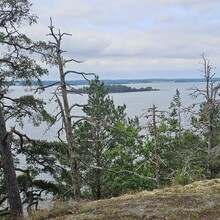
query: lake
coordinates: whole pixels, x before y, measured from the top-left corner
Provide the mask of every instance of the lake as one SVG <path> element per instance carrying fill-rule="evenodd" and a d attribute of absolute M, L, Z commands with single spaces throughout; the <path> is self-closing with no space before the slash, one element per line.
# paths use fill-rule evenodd
<path fill-rule="evenodd" d="M 201 97 L 194 101 L 190 95 L 192 91 L 188 90 L 194 86 L 201 89 L 204 88 L 205 84 L 204 82 L 195 82 L 191 83 L 187 82 L 180 83 L 170 82 L 157 82 L 155 83 L 131 84 L 127 86 L 138 88 L 145 87 L 151 87 L 160 90 L 158 91 L 137 92 L 125 93 L 115 93 L 109 94 L 113 99 L 116 105 L 121 105 L 126 104 L 126 112 L 129 117 L 140 116 L 149 108 L 154 104 L 158 107 L 158 110 L 167 111 L 174 95 L 175 95 L 177 88 L 180 92 L 181 98 L 183 106 L 186 107 L 195 102 L 201 102 Z M 47 126 L 44 122 L 40 127 L 33 127 L 30 123 L 26 123 L 24 127 L 21 132 L 25 133 L 33 139 L 37 139 L 56 140 L 56 133 L 60 127 L 61 122 L 59 122 L 45 133 Z M 51 100 L 55 87 L 53 87 L 48 89 L 44 92 L 40 94 L 36 94 L 36 96 L 44 100 L 47 104 L 47 109 L 51 114 L 59 112 L 56 108 L 57 104 L 54 100 Z M 87 100 L 87 95 L 83 95 L 69 94 L 69 99 L 72 104 L 76 103 L 81 104 L 85 104 Z M 21 95 L 30 94 L 34 93 L 30 91 L 26 91 L 20 86 L 14 86 L 13 89 L 14 90 L 11 94 L 12 97 L 18 97 Z M 82 115 L 82 111 L 78 108 L 74 108 L 72 112 L 73 115 Z M 9 126 L 14 126 L 14 121 L 10 120 L 7 124 Z M 19 126 L 15 127 L 19 130 Z M 140 122 L 144 123 L 143 121 Z"/>
<path fill-rule="evenodd" d="M 189 106 L 191 104 L 195 101 L 188 95 L 192 92 L 188 89 L 195 86 L 201 89 L 205 86 L 204 82 L 185 83 L 163 82 L 157 82 L 155 83 L 133 84 L 128 84 L 128 86 L 137 88 L 146 87 L 151 87 L 160 90 L 158 91 L 139 92 L 127 93 L 117 93 L 109 94 L 113 99 L 116 105 L 121 105 L 126 104 L 126 112 L 129 117 L 140 116 L 149 108 L 154 104 L 158 107 L 158 110 L 167 111 L 171 101 L 176 92 L 176 89 L 179 89 L 181 97 L 182 103 L 185 107 Z M 61 122 L 59 122 L 51 128 L 45 133 L 47 126 L 45 123 L 42 123 L 40 127 L 34 127 L 29 123 L 27 121 L 23 129 L 16 125 L 16 129 L 26 134 L 33 139 L 58 140 L 55 135 L 60 127 Z M 53 100 L 51 100 L 55 87 L 53 87 L 48 89 L 44 92 L 40 94 L 36 94 L 36 96 L 44 100 L 47 104 L 47 110 L 51 113 L 56 113 L 59 111 L 56 109 L 57 103 Z M 69 94 L 69 99 L 72 104 L 77 103 L 81 104 L 85 104 L 87 100 L 87 95 L 83 95 Z M 25 91 L 23 87 L 19 86 L 13 86 L 13 91 L 10 95 L 13 97 L 18 97 L 22 95 L 33 94 L 34 92 L 29 91 Z M 42 207 L 46 207 L 51 199 L 51 195 L 44 196 L 45 202 L 41 204 Z M 42 174 L 37 177 L 40 179 L 44 179 L 51 180 L 51 177 L 47 174 Z M 25 169 L 26 163 L 25 158 L 21 156 L 20 160 L 21 164 L 21 168 Z M 81 115 L 82 113 L 80 109 L 74 109 L 72 113 L 75 115 Z M 16 124 L 11 120 L 7 122 L 8 129 Z M 144 119 L 140 119 L 141 124 L 144 126 L 146 122 Z M 201 102 L 200 98 L 197 102 Z"/>

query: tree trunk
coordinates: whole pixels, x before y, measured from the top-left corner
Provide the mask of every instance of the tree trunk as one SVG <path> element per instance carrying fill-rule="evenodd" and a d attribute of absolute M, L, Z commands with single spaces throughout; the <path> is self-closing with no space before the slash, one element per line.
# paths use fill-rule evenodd
<path fill-rule="evenodd" d="M 100 127 L 98 122 L 96 120 L 95 125 L 95 142 L 96 140 L 95 149 L 95 155 L 96 165 L 97 167 L 101 167 L 101 152 L 102 144 L 100 138 Z M 96 187 L 95 185 L 96 191 L 95 199 L 97 200 L 100 200 L 101 198 L 101 171 L 100 169 L 96 169 L 95 172 L 95 179 Z"/>
<path fill-rule="evenodd" d="M 102 170 L 98 169 L 95 171 L 95 175 L 96 191 L 96 198 L 94 199 L 99 200 L 101 199 L 101 171 Z M 96 149 L 96 164 L 99 168 L 101 166 L 100 159 L 100 142 L 98 139 L 98 143 Z"/>
<path fill-rule="evenodd" d="M 157 140 L 157 135 L 156 118 L 156 107 L 157 106 L 153 105 L 152 113 L 153 121 L 154 137 L 154 144 L 155 150 L 154 148 L 155 154 L 155 160 L 156 176 L 156 181 L 157 187 L 159 190 L 160 186 L 160 163 L 159 150 L 159 146 Z"/>
<path fill-rule="evenodd" d="M 62 95 L 62 99 L 63 103 L 60 105 L 60 109 L 62 113 L 62 118 L 64 126 L 68 148 L 68 149 L 70 156 L 69 160 L 70 164 L 72 181 L 72 191 L 74 195 L 75 200 L 79 201 L 80 197 L 80 189 L 79 178 L 78 161 L 75 144 L 74 141 L 74 134 L 72 124 L 71 110 L 67 94 L 67 87 L 65 78 L 67 73 L 68 72 L 64 72 L 64 68 L 66 63 L 67 63 L 73 60 L 64 60 L 62 53 L 65 52 L 61 49 L 61 45 L 62 37 L 69 34 L 65 33 L 61 34 L 60 29 L 58 34 L 55 34 L 53 30 L 54 26 L 52 24 L 52 18 L 51 20 L 51 25 L 49 26 L 50 32 L 49 36 L 50 35 L 54 38 L 55 42 L 56 43 L 51 43 L 56 50 L 56 56 L 52 55 L 55 61 L 55 65 L 58 65 L 59 69 L 60 81 L 60 86 Z"/>
<path fill-rule="evenodd" d="M 80 197 L 79 177 L 78 172 L 78 167 L 77 158 L 74 141 L 72 124 L 70 111 L 67 95 L 67 90 L 65 84 L 62 87 L 62 93 L 64 105 L 65 116 L 66 116 L 64 120 L 65 120 L 65 127 L 66 135 L 68 146 L 68 150 L 70 154 L 70 160 L 71 172 L 73 189 L 74 197 L 76 201 L 79 201 Z"/>
<path fill-rule="evenodd" d="M 65 118 L 63 118 L 66 135 L 67 142 L 68 146 L 68 150 L 70 154 L 70 162 L 71 172 L 73 192 L 75 200 L 78 201 L 80 200 L 80 192 L 78 166 L 76 151 L 74 141 L 74 137 L 72 125 L 71 115 L 69 103 L 67 93 L 67 89 L 65 80 L 65 76 L 63 68 L 61 56 L 58 53 L 59 66 L 60 78 L 61 84 L 61 88 L 63 103 Z"/>
<path fill-rule="evenodd" d="M 80 188 L 79 181 L 78 166 L 76 154 L 75 149 L 72 145 L 70 146 L 69 147 L 69 151 L 71 151 L 70 160 L 71 169 L 72 183 L 73 191 L 72 189 L 74 196 L 75 200 L 78 201 L 80 200 Z"/>
<path fill-rule="evenodd" d="M 94 199 L 99 200 L 101 199 L 101 172 L 98 168 L 96 171 L 96 198 Z"/>
<path fill-rule="evenodd" d="M 14 163 L 11 150 L 10 142 L 10 138 L 8 132 L 6 131 L 6 127 L 4 117 L 1 106 L 0 108 L 0 148 L 4 173 L 4 177 L 6 182 L 8 194 L 8 197 L 10 209 L 11 218 L 14 220 L 19 218 L 22 217 L 23 213 L 21 200 L 19 190 L 14 164 Z"/>
<path fill-rule="evenodd" d="M 207 174 L 208 178 L 212 178 L 213 172 L 212 174 L 212 170 L 210 166 L 210 155 L 213 148 L 214 147 L 213 140 L 214 139 L 213 136 L 214 131 L 213 130 L 213 121 L 212 117 L 213 113 L 209 111 L 213 111 L 211 110 L 209 110 L 208 115 L 208 142 L 207 157 Z"/>

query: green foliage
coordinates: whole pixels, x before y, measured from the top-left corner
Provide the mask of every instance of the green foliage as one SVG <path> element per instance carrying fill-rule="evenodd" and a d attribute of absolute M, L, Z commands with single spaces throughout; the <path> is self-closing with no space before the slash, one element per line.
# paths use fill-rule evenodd
<path fill-rule="evenodd" d="M 213 147 L 219 144 L 220 125 L 219 120 L 219 103 L 217 97 L 219 87 L 214 87 L 214 82 L 207 80 L 207 97 L 200 105 L 196 116 L 191 117 L 191 127 L 182 123 L 182 120 L 185 116 L 180 94 L 177 89 L 169 108 L 169 113 L 159 114 L 160 121 L 155 124 L 151 123 L 148 127 L 149 136 L 147 140 L 140 135 L 138 119 L 133 120 L 126 118 L 125 105 L 115 106 L 113 99 L 109 96 L 107 92 L 129 92 L 154 90 L 150 87 L 139 90 L 120 85 L 106 86 L 96 76 L 85 90 L 88 95 L 88 104 L 82 109 L 86 116 L 74 125 L 74 138 L 80 170 L 81 191 L 84 197 L 98 199 L 108 197 L 117 196 L 124 193 L 146 189 L 154 189 L 156 185 L 155 178 L 156 174 L 155 165 L 156 158 L 155 149 L 155 144 L 157 140 L 160 166 L 160 180 L 163 185 L 172 184 L 184 184 L 204 178 L 208 166 L 212 168 L 215 176 L 219 175 L 219 150 Z M 33 53 L 43 55 L 47 51 L 47 56 L 43 56 L 43 60 L 51 65 L 64 66 L 68 61 L 58 59 L 61 51 L 54 47 L 53 43 L 48 44 L 44 42 L 34 42 L 24 34 L 14 31 L 26 22 L 31 24 L 36 22 L 37 17 L 30 13 L 30 3 L 26 0 L 17 1 L 13 0 L 2 0 L 0 6 L 1 13 L 0 18 L 1 23 L 0 40 L 2 48 L 0 74 L 0 87 L 3 94 L 1 105 L 6 119 L 15 118 L 15 122 L 22 127 L 24 118 L 28 118 L 35 126 L 39 126 L 44 120 L 50 124 L 55 123 L 55 118 L 48 114 L 44 108 L 45 102 L 30 95 L 24 96 L 14 99 L 7 96 L 8 88 L 15 81 L 20 80 L 24 81 L 24 85 L 32 85 L 34 79 L 41 86 L 40 77 L 49 72 L 43 68 L 31 57 Z M 36 199 L 40 199 L 42 191 L 56 195 L 66 195 L 65 193 L 71 186 L 70 164 L 69 159 L 71 150 L 64 143 L 58 142 L 37 141 L 29 139 L 26 135 L 20 135 L 18 139 L 12 138 L 12 148 L 15 157 L 22 155 L 26 158 L 27 168 L 17 177 L 24 203 L 30 203 L 30 196 L 34 195 Z M 0 194 L 6 194 L 7 190 L 5 179 L 1 175 L 0 182 Z M 52 180 L 48 181 L 37 178 L 42 174 L 49 174 Z M 212 142 L 210 157 L 207 157 L 207 141 Z M 196 90 L 195 95 L 204 95 L 203 90 Z M 13 19 L 4 21 L 5 17 L 13 15 Z M 154 129 L 156 124 L 156 135 Z M 85 88 L 80 91 L 84 92 Z"/>
<path fill-rule="evenodd" d="M 71 178 L 69 170 L 68 155 L 67 145 L 58 142 L 36 141 L 32 140 L 24 141 L 18 140 L 14 140 L 14 144 L 15 148 L 13 149 L 16 155 L 21 158 L 25 156 L 27 165 L 25 170 L 20 170 L 20 174 L 17 177 L 22 196 L 22 201 L 27 204 L 31 201 L 30 198 L 30 194 L 34 194 L 35 201 L 40 200 L 43 192 L 59 197 L 61 195 L 63 199 L 63 194 L 68 191 L 71 185 Z M 5 192 L 5 185 L 2 185 L 2 193 Z M 41 179 L 45 174 L 48 179 Z M 19 162 L 17 166 L 19 167 Z"/>
<path fill-rule="evenodd" d="M 96 79 L 92 80 L 88 89 L 88 104 L 83 109 L 89 120 L 79 123 L 75 132 L 77 138 L 78 150 L 78 154 L 83 162 L 81 165 L 84 172 L 81 172 L 82 176 L 83 185 L 88 185 L 93 192 L 93 197 L 98 199 L 101 195 L 101 188 L 103 184 L 101 180 L 101 175 L 102 177 L 104 171 L 100 169 L 109 167 L 109 161 L 105 156 L 105 152 L 107 149 L 112 147 L 114 141 L 111 136 L 110 129 L 115 123 L 115 122 L 124 118 L 125 114 L 124 112 L 125 106 L 121 106 L 115 107 L 113 100 L 107 95 L 107 91 L 104 86 L 99 80 L 97 76 Z M 92 167 L 99 167 L 97 169 Z"/>
<path fill-rule="evenodd" d="M 33 187 L 33 186 L 30 181 L 27 175 L 23 173 L 23 174 L 18 175 L 17 179 L 18 181 L 19 187 L 20 185 L 20 190 L 22 191 L 26 191 L 30 188 Z"/>
<path fill-rule="evenodd" d="M 125 106 L 115 106 L 113 100 L 108 95 L 107 90 L 102 82 L 101 83 L 97 77 L 91 81 L 88 90 L 88 104 L 83 109 L 88 119 L 89 120 L 79 123 L 75 132 L 77 138 L 78 154 L 83 162 L 81 165 L 81 170 L 82 186 L 88 186 L 92 197 L 98 199 L 105 196 L 114 196 L 130 190 L 137 190 L 142 188 L 146 188 L 146 180 L 142 177 L 137 178 L 138 175 L 142 176 L 143 172 L 137 175 L 133 174 L 140 165 L 139 158 L 141 149 L 143 149 L 142 141 L 138 133 L 137 120 L 130 120 L 126 119 Z M 142 166 L 139 171 L 144 168 Z"/>
<path fill-rule="evenodd" d="M 139 134 L 137 124 L 131 121 L 126 123 L 121 121 L 119 121 L 111 131 L 115 141 L 115 146 L 109 149 L 106 153 L 106 157 L 108 157 L 111 162 L 111 168 L 114 172 L 108 172 L 103 175 L 103 178 L 107 185 L 105 195 L 109 197 L 113 196 L 117 196 L 131 191 L 139 191 L 145 189 L 154 189 L 154 182 L 149 178 L 153 178 L 153 167 L 148 162 L 151 149 L 151 145 L 144 145 L 143 141 Z"/>
<path fill-rule="evenodd" d="M 0 45 L 1 49 L 0 58 L 0 83 L 1 101 L 0 105 L 1 127 L 0 131 L 1 135 L 0 146 L 2 166 L 4 172 L 5 184 L 1 186 L 1 189 L 7 188 L 8 192 L 8 201 L 11 208 L 10 212 L 12 220 L 18 217 L 18 215 L 22 215 L 22 207 L 16 178 L 16 174 L 10 147 L 11 146 L 12 134 L 15 130 L 7 133 L 7 129 L 5 125 L 5 121 L 14 117 L 21 126 L 23 125 L 22 119 L 26 117 L 36 126 L 40 124 L 42 121 L 53 122 L 53 118 L 44 110 L 44 101 L 33 98 L 35 96 L 24 96 L 16 99 L 10 98 L 9 88 L 13 83 L 15 81 L 20 80 L 24 81 L 24 85 L 31 85 L 34 79 L 40 84 L 40 77 L 47 73 L 47 70 L 41 67 L 36 60 L 41 57 L 46 47 L 42 48 L 40 43 L 35 43 L 26 35 L 20 32 L 23 25 L 31 25 L 37 22 L 37 16 L 31 13 L 31 3 L 27 0 L 2 0 L 0 4 Z M 31 189 L 32 186 L 28 185 L 27 180 L 22 176 L 18 178 L 26 188 Z M 34 176 L 38 173 L 30 163 L 30 175 Z M 23 145 L 22 134 L 20 137 L 20 145 Z M 4 139 L 10 136 L 7 141 Z M 15 157 L 17 156 L 13 151 Z"/>
<path fill-rule="evenodd" d="M 204 178 L 205 170 L 205 153 L 200 149 L 203 149 L 205 143 L 201 135 L 193 131 L 189 127 L 184 120 L 184 127 L 181 119 L 186 118 L 183 106 L 182 106 L 180 93 L 177 89 L 176 92 L 170 105 L 169 112 L 165 114 L 161 114 L 157 117 L 161 119 L 157 121 L 157 143 L 159 147 L 159 151 L 158 152 L 160 160 L 160 177 L 161 183 L 165 185 L 173 183 L 177 183 L 184 184 L 197 180 Z M 152 141 L 152 146 L 150 156 L 151 165 L 154 167 L 154 134 L 152 130 L 152 125 L 150 124 L 149 128 L 149 132 L 150 136 L 147 145 Z M 153 174 L 156 171 L 153 169 Z"/>
<path fill-rule="evenodd" d="M 109 92 L 107 93 L 116 93 L 131 92 L 135 92 L 152 91 L 158 91 L 158 89 L 153 89 L 152 87 L 140 88 L 139 89 L 130 87 L 123 85 L 104 85 L 106 90 Z M 87 89 L 88 89 L 87 87 L 83 87 L 78 89 L 73 89 L 69 90 L 69 92 L 80 93 L 88 93 Z"/>
<path fill-rule="evenodd" d="M 174 185 L 177 184 L 185 185 L 189 183 L 190 183 L 189 178 L 189 176 L 188 178 L 185 174 L 184 176 L 181 172 L 176 172 L 174 179 L 173 178 L 172 182 Z"/>
<path fill-rule="evenodd" d="M 8 82 L 15 80 L 23 80 L 25 85 L 32 85 L 33 80 L 37 80 L 40 84 L 40 77 L 43 75 L 48 73 L 47 69 L 41 67 L 32 56 L 33 52 L 36 58 L 37 54 L 41 56 L 45 52 L 48 47 L 46 47 L 46 43 L 40 42 L 34 42 L 26 35 L 20 32 L 19 30 L 22 25 L 31 25 L 37 22 L 37 16 L 31 13 L 31 3 L 27 0 L 18 1 L 14 0 L 9 1 L 7 0 L 2 0 L 0 6 L 1 13 L 0 18 L 1 23 L 0 30 L 1 55 L 0 60 L 1 61 L 0 88 L 8 87 Z"/>
<path fill-rule="evenodd" d="M 104 83 L 100 82 L 99 78 L 97 76 L 95 79 L 91 81 L 88 88 L 87 87 L 88 97 L 88 102 L 87 106 L 84 107 L 83 110 L 88 116 L 93 117 L 99 122 L 102 123 L 108 123 L 105 125 L 107 125 L 111 122 L 113 122 L 113 118 L 116 121 L 124 118 L 126 114 L 124 113 L 125 107 L 125 105 L 115 107 L 113 100 L 108 96 L 108 92 L 106 88 L 104 87 Z"/>
<path fill-rule="evenodd" d="M 49 174 L 57 181 L 61 183 L 61 182 L 65 180 L 61 177 L 65 177 L 66 179 L 70 178 L 68 173 L 66 169 L 69 165 L 67 162 L 68 152 L 67 147 L 66 145 L 59 142 L 36 141 L 27 141 L 20 143 L 17 139 L 16 144 L 15 151 L 17 155 L 22 155 L 22 154 L 26 156 L 26 161 L 28 165 L 27 168 L 31 171 L 34 176 L 44 173 L 48 173 Z M 20 148 L 18 148 L 19 144 L 20 144 Z M 69 181 L 64 181 L 67 182 Z"/>
<path fill-rule="evenodd" d="M 0 43 L 2 43 L 3 42 L 5 37 L 3 32 L 0 32 Z"/>
<path fill-rule="evenodd" d="M 43 100 L 35 98 L 34 96 L 30 95 L 26 95 L 15 99 L 12 99 L 12 103 L 10 106 L 6 106 L 4 109 L 4 113 L 7 119 L 10 118 L 14 118 L 15 122 L 19 123 L 20 126 L 23 127 L 23 122 L 24 118 L 28 118 L 29 122 L 31 122 L 34 126 L 38 126 L 44 121 L 45 121 L 50 125 L 54 123 L 55 122 L 55 118 L 50 115 L 45 109 L 46 104 Z"/>

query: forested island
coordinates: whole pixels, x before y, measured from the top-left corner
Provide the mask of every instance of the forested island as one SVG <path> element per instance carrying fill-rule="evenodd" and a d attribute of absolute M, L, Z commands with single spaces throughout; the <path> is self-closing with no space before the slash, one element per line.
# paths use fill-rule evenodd
<path fill-rule="evenodd" d="M 105 85 L 105 89 L 109 92 L 107 93 L 120 93 L 133 92 L 137 92 L 154 91 L 159 91 L 159 89 L 155 89 L 151 87 L 147 87 L 135 88 L 123 85 Z M 73 88 L 70 90 L 68 91 L 72 93 L 77 93 L 86 94 L 88 90 L 88 87 L 84 86 L 85 87 L 79 88 L 77 89 Z"/>

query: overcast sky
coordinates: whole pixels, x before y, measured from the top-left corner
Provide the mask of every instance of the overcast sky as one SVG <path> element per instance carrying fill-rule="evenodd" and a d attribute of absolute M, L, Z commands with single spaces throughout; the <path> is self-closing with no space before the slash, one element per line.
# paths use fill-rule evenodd
<path fill-rule="evenodd" d="M 69 68 L 80 71 L 90 72 L 94 72 L 104 79 L 158 78 L 191 78 L 200 77 L 201 73 L 197 70 L 201 68 L 201 56 L 204 52 L 210 60 L 216 74 L 216 76 L 220 76 L 220 0 L 108 0 L 30 0 L 33 4 L 32 11 L 37 14 L 39 18 L 38 23 L 31 32 L 35 39 L 44 38 L 51 41 L 49 37 L 45 37 L 48 32 L 49 18 L 52 17 L 55 29 L 59 29 L 63 32 L 71 33 L 72 37 L 68 36 L 63 40 L 63 49 L 68 51 L 66 56 L 85 61 L 81 64 L 75 64 Z"/>

